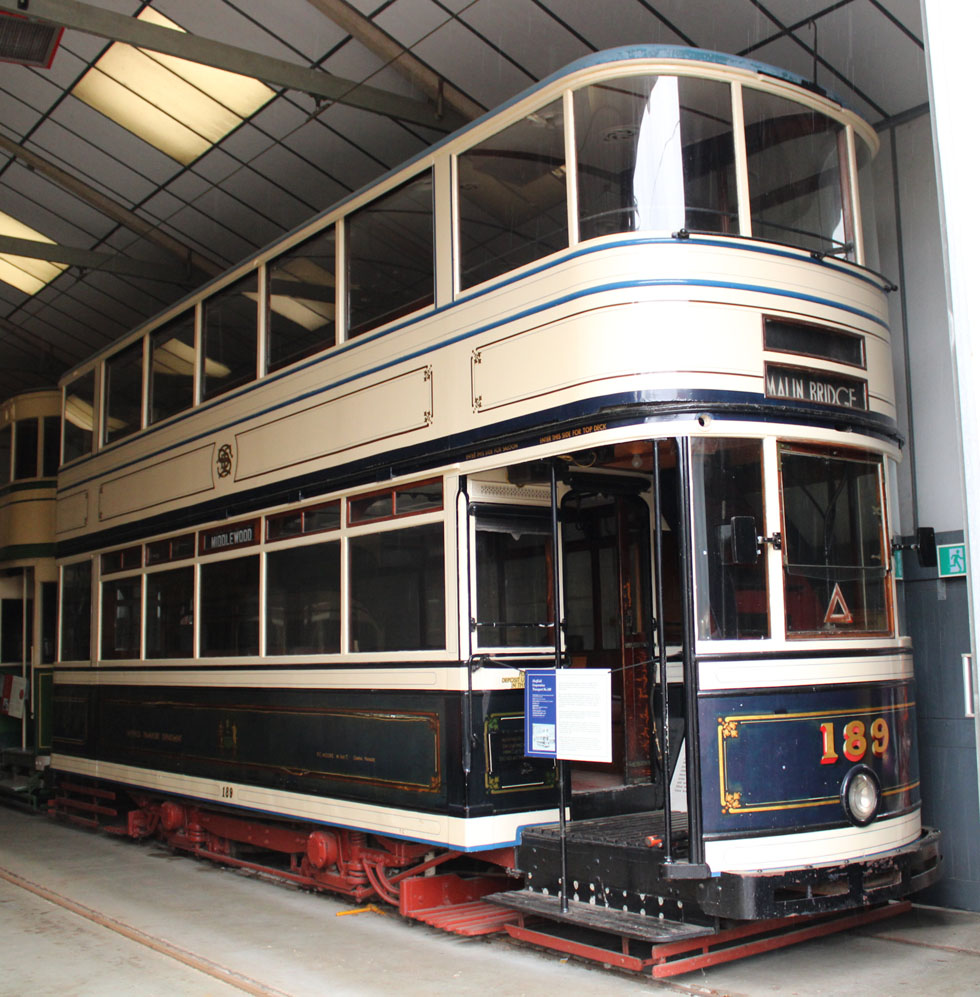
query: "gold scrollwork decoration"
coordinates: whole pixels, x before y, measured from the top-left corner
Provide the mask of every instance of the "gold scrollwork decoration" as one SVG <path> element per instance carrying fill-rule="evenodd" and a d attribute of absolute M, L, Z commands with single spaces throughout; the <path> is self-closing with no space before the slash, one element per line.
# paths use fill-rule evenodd
<path fill-rule="evenodd" d="M 723 813 L 734 813 L 742 810 L 741 797 L 741 792 L 734 792 L 732 793 L 725 793 L 725 801 L 722 807 Z"/>
<path fill-rule="evenodd" d="M 720 717 L 718 718 L 719 732 L 722 738 L 738 738 L 738 720 L 730 718 Z"/>

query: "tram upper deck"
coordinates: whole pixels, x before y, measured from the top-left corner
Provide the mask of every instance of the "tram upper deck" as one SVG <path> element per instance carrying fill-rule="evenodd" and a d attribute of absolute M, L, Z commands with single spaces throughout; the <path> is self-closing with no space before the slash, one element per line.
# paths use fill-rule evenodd
<path fill-rule="evenodd" d="M 24 393 L 8 400 L 0 408 L 0 564 L 5 568 L 33 563 L 38 558 L 51 558 L 54 554 L 54 492 L 58 461 L 60 428 L 59 393 L 52 389 Z"/>
<path fill-rule="evenodd" d="M 851 426 L 877 437 L 894 437 L 895 408 L 884 280 L 876 274 L 870 199 L 860 197 L 877 143 L 873 130 L 857 116 L 797 77 L 741 59 L 691 49 L 638 47 L 590 56 L 527 91 L 310 222 L 166 311 L 67 376 L 63 384 L 65 426 L 57 530 L 65 554 L 137 536 L 177 510 L 194 505 L 202 520 L 261 492 L 266 503 L 279 487 L 317 488 L 316 481 L 360 481 L 490 453 L 522 433 L 542 443 L 558 421 L 568 434 L 663 413 L 710 411 L 753 419 Z"/>

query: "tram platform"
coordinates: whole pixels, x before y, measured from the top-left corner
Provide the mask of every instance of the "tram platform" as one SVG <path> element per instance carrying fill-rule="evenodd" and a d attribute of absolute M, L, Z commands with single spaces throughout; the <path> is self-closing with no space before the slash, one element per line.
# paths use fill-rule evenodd
<path fill-rule="evenodd" d="M 502 934 L 477 939 L 448 935 L 379 906 L 372 908 L 297 890 L 169 852 L 156 844 L 141 844 L 80 830 L 0 805 L 0 994 L 69 993 L 90 997 L 106 994 L 170 993 L 178 997 L 248 993 L 284 997 L 331 995 L 484 995 L 488 988 L 506 997 L 568 991 L 623 995 L 654 991 L 757 997 L 819 997 L 839 993 L 967 995 L 975 992 L 980 943 L 980 915 L 918 907 L 889 921 L 661 982 L 594 967 L 517 944 Z"/>

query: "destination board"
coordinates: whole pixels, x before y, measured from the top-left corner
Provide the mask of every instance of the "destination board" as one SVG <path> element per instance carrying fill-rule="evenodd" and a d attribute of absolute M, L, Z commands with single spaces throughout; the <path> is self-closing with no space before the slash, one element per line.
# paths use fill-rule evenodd
<path fill-rule="evenodd" d="M 867 410 L 867 384 L 865 380 L 847 377 L 830 372 L 771 364 L 765 364 L 765 397 L 818 404 L 847 409 Z"/>

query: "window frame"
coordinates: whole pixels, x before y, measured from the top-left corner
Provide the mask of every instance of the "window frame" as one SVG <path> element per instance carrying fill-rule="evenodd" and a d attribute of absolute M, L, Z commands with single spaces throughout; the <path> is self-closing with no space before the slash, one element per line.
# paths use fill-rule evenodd
<path fill-rule="evenodd" d="M 139 544 L 105 550 L 80 560 L 91 564 L 90 618 L 93 622 L 90 644 L 97 664 L 115 665 L 121 658 L 102 658 L 103 622 L 105 585 L 119 579 L 140 578 L 140 658 L 126 660 L 140 666 L 157 661 L 206 663 L 210 666 L 238 665 L 263 661 L 275 667 L 326 660 L 341 665 L 366 659 L 410 663 L 414 660 L 455 660 L 458 637 L 457 605 L 459 600 L 455 519 L 445 502 L 446 491 L 455 487 L 456 477 L 429 477 L 414 481 L 405 481 L 379 489 L 366 489 L 351 496 L 335 495 L 292 507 L 266 510 L 248 519 L 151 537 Z M 361 537 L 432 525 L 439 526 L 442 546 L 441 592 L 443 641 L 439 647 L 383 651 L 355 651 L 350 648 L 349 619 L 351 601 L 350 542 Z M 268 632 L 268 556 L 283 551 L 328 543 L 338 543 L 340 574 L 339 580 L 340 644 L 338 650 L 301 653 L 269 653 Z M 258 557 L 258 649 L 256 654 L 202 655 L 202 575 L 207 565 L 244 557 Z M 191 654 L 185 658 L 148 658 L 147 594 L 151 575 L 189 567 L 193 570 Z M 399 493 L 408 492 L 419 485 L 441 482 L 442 496 L 439 507 L 406 512 L 349 526 L 346 505 L 349 498 L 389 494 L 393 503 Z M 278 517 L 298 513 L 302 516 L 326 509 L 337 509 L 337 525 L 310 529 L 292 536 L 268 539 L 268 525 Z M 204 549 L 208 538 L 248 527 L 252 537 L 212 549 Z M 65 607 L 58 601 L 59 654 Z M 176 553 L 166 549 L 161 557 L 153 548 L 179 545 Z"/>

